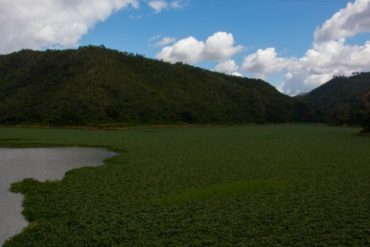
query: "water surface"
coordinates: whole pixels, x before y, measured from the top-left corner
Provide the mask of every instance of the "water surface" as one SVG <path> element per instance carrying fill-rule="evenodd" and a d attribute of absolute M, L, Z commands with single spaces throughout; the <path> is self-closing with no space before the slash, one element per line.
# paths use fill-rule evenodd
<path fill-rule="evenodd" d="M 23 195 L 12 193 L 9 190 L 12 183 L 28 178 L 33 178 L 40 181 L 51 180 L 58 180 L 63 178 L 66 172 L 75 168 L 91 166 L 96 166 L 102 164 L 104 160 L 116 154 L 103 149 L 95 148 L 7 148 L 0 148 L 0 246 L 5 240 L 19 232 L 28 224 L 21 214 Z"/>

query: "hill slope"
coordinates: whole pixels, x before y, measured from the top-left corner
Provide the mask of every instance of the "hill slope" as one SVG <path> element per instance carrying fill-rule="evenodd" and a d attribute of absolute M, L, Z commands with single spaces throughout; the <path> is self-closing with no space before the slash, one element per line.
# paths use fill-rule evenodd
<path fill-rule="evenodd" d="M 349 77 L 337 77 L 309 93 L 303 96 L 298 97 L 311 105 L 320 111 L 324 120 L 337 123 L 346 123 L 359 124 L 363 122 L 366 116 L 370 103 L 370 73 L 362 73 Z"/>
<path fill-rule="evenodd" d="M 312 120 L 312 111 L 305 103 L 282 94 L 264 81 L 229 76 L 182 64 L 171 64 L 134 55 L 98 47 L 89 46 L 74 50 L 53 51 L 49 50 L 44 52 L 25 50 L 0 57 L 0 124 L 17 124 L 21 123 L 56 124 L 62 125 L 96 123 L 168 123 L 187 122 L 191 123 L 242 122 L 279 122 Z"/>

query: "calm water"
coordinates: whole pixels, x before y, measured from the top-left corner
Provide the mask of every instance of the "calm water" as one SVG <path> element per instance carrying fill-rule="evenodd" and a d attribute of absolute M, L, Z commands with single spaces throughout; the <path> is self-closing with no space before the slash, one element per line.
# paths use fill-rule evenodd
<path fill-rule="evenodd" d="M 66 172 L 75 168 L 91 166 L 96 166 L 102 164 L 104 160 L 115 155 L 115 153 L 107 151 L 103 149 L 93 148 L 28 148 L 24 149 L 6 148 L 0 148 L 0 246 L 5 240 L 19 232 L 28 224 L 21 214 L 23 195 L 12 193 L 9 190 L 12 183 L 28 178 L 33 178 L 40 181 L 51 180 L 61 180 Z"/>

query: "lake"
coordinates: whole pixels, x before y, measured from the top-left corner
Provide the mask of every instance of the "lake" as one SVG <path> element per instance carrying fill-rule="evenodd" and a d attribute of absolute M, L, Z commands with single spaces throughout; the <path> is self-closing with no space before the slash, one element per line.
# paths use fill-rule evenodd
<path fill-rule="evenodd" d="M 40 181 L 53 180 L 58 180 L 62 179 L 67 171 L 77 168 L 84 167 L 91 167 L 103 164 L 104 159 L 112 157 L 117 154 L 100 148 L 0 148 L 0 246 L 8 238 L 18 233 L 28 224 L 21 214 L 23 195 L 12 193 L 9 190 L 12 183 L 20 181 L 26 178 L 33 178 Z"/>

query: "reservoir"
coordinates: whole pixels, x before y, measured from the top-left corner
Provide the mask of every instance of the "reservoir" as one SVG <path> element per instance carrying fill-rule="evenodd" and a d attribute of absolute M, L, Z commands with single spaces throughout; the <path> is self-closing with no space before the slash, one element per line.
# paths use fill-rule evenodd
<path fill-rule="evenodd" d="M 11 184 L 22 180 L 26 178 L 33 178 L 39 181 L 54 180 L 58 180 L 62 179 L 67 171 L 77 168 L 84 167 L 89 167 L 101 165 L 105 159 L 115 156 L 117 154 L 100 148 L 0 148 L 0 246 L 10 237 L 18 233 L 28 224 L 21 214 L 22 210 L 22 205 L 23 195 L 9 192 Z"/>

